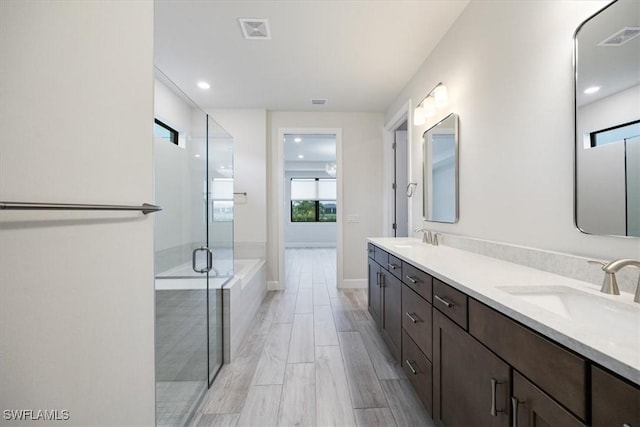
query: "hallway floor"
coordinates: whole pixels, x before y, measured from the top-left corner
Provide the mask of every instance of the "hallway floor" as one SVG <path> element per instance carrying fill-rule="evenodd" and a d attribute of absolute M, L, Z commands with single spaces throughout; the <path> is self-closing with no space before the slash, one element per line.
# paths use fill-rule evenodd
<path fill-rule="evenodd" d="M 391 357 L 367 310 L 367 290 L 336 290 L 335 285 L 336 249 L 288 249 L 286 255 L 286 291 L 269 291 L 259 311 L 254 328 L 246 338 L 234 361 L 223 366 L 214 384 L 205 396 L 191 426 L 235 426 L 239 427 L 292 426 L 432 426 L 433 422 L 417 398 L 400 365 Z"/>

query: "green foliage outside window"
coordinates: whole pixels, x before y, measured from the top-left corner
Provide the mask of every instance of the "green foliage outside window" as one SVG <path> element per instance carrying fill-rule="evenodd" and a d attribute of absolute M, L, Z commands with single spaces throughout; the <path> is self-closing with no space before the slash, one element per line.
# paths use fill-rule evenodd
<path fill-rule="evenodd" d="M 291 222 L 336 222 L 336 201 L 321 201 L 305 200 L 303 201 L 291 201 Z"/>
<path fill-rule="evenodd" d="M 316 205 L 315 201 L 306 200 L 304 201 L 292 201 L 292 212 L 291 216 L 292 222 L 315 222 L 316 215 L 315 213 Z"/>

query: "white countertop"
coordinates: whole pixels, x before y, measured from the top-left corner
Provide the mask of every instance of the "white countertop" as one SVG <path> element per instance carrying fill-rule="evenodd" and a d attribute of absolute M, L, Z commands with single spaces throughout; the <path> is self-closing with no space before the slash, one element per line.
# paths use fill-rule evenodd
<path fill-rule="evenodd" d="M 640 385 L 640 304 L 633 303 L 633 295 L 626 293 L 616 296 L 599 293 L 599 286 L 547 272 L 481 255 L 441 245 L 436 247 L 426 244 L 415 238 L 369 238 L 370 242 L 498 311 L 597 363 Z M 569 287 L 591 296 L 604 307 L 601 313 L 597 304 L 589 321 L 597 324 L 600 330 L 596 330 L 586 322 L 577 321 L 569 315 L 561 315 L 539 304 L 532 303 L 501 288 L 508 287 L 513 290 L 535 287 Z M 614 308 L 625 309 L 626 319 Z"/>

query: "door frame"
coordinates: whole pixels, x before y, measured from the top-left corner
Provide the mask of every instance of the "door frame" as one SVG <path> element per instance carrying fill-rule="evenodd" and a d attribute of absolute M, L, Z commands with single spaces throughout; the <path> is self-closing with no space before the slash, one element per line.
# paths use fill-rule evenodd
<path fill-rule="evenodd" d="M 277 135 L 276 184 L 275 187 L 277 195 L 276 215 L 278 219 L 277 226 L 278 252 L 278 289 L 285 289 L 286 284 L 285 259 L 285 239 L 284 235 L 286 216 L 284 209 L 285 182 L 284 165 L 284 138 L 285 134 L 327 134 L 335 135 L 336 141 L 336 187 L 337 192 L 336 197 L 336 211 L 337 215 L 336 222 L 336 282 L 337 288 L 341 288 L 343 283 L 343 261 L 342 257 L 343 251 L 343 218 L 342 157 L 342 128 L 301 128 L 279 127 Z"/>
<path fill-rule="evenodd" d="M 416 182 L 412 177 L 413 175 L 411 157 L 412 159 L 412 129 L 411 98 L 406 103 L 402 105 L 385 125 L 382 157 L 383 161 L 382 198 L 383 207 L 382 212 L 382 221 L 381 228 L 383 237 L 394 237 L 392 226 L 395 211 L 394 198 L 392 186 L 394 179 L 394 170 L 395 166 L 394 161 L 393 143 L 395 142 L 395 130 L 405 121 L 407 121 L 407 173 L 409 182 Z M 407 208 L 408 214 L 408 235 L 412 236 L 412 217 L 411 200 L 409 200 Z"/>

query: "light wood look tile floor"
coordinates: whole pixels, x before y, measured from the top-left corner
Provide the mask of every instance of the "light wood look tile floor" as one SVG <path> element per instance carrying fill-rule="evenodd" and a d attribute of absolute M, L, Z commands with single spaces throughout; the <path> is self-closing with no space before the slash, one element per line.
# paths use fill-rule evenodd
<path fill-rule="evenodd" d="M 369 426 L 373 427 L 434 426 L 433 422 L 413 391 L 401 367 L 390 355 L 368 311 L 366 290 L 336 290 L 336 249 L 289 249 L 286 254 L 286 290 L 268 292 L 255 320 L 255 327 L 246 338 L 236 359 L 223 367 L 193 420 L 192 427 L 227 426 L 238 427 L 289 426 Z"/>

